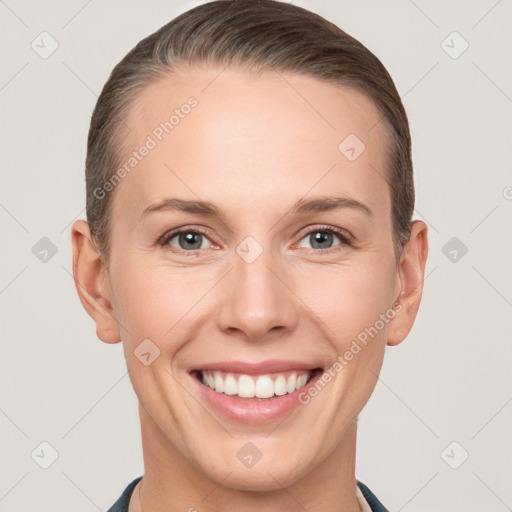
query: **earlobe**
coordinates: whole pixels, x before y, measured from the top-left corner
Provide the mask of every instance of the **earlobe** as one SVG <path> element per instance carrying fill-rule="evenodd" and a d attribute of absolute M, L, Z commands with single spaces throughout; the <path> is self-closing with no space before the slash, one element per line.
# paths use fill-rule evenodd
<path fill-rule="evenodd" d="M 97 336 L 106 343 L 116 343 L 121 341 L 119 330 L 112 301 L 112 294 L 108 272 L 105 264 L 94 246 L 88 223 L 82 219 L 74 222 L 71 231 L 71 237 L 73 256 L 73 276 L 76 289 L 83 307 L 95 322 Z"/>
<path fill-rule="evenodd" d="M 396 315 L 389 324 L 387 344 L 391 346 L 401 343 L 411 331 L 421 302 L 426 261 L 428 254 L 427 225 L 422 221 L 416 220 L 411 225 L 411 233 L 408 241 L 404 246 L 397 270 L 401 286 L 401 291 L 397 299 L 398 305 Z"/>

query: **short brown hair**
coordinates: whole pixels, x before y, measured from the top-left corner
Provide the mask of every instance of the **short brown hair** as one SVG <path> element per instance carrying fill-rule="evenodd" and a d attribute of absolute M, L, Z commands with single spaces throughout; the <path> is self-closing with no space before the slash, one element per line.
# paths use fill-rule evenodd
<path fill-rule="evenodd" d="M 394 248 L 397 260 L 409 235 L 414 205 L 414 191 L 410 133 L 407 115 L 392 79 L 380 60 L 362 44 L 335 25 L 318 15 L 298 6 L 274 0 L 218 0 L 198 6 L 180 15 L 138 43 L 113 69 L 99 97 L 92 116 L 88 138 L 86 163 L 87 219 L 97 248 L 108 264 L 110 249 L 111 213 L 113 191 L 99 198 L 96 191 L 111 179 L 122 160 L 122 128 L 131 104 L 139 93 L 152 83 L 171 74 L 181 64 L 202 64 L 214 66 L 227 66 L 298 73 L 334 84 L 350 87 L 368 96 L 377 107 L 389 139 L 388 164 L 385 174 L 390 189 Z"/>

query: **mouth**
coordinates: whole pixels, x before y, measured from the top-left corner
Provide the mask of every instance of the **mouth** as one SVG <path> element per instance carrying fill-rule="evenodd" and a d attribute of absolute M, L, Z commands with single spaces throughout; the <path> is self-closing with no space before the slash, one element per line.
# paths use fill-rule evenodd
<path fill-rule="evenodd" d="M 200 398 L 207 406 L 232 421 L 255 424 L 261 424 L 279 420 L 304 403 L 299 399 L 323 374 L 323 368 L 305 364 L 282 361 L 269 361 L 262 363 L 244 363 L 240 362 L 224 363 L 215 363 L 196 368 L 189 369 L 188 373 Z"/>
<path fill-rule="evenodd" d="M 293 394 L 306 386 L 311 380 L 314 377 L 322 372 L 322 368 L 316 368 L 312 370 L 302 371 L 291 371 L 270 373 L 257 375 L 240 373 L 226 372 L 218 370 L 192 370 L 191 375 L 197 379 L 203 386 L 208 387 L 217 393 L 227 395 L 237 399 L 258 401 L 274 399 L 281 396 Z"/>

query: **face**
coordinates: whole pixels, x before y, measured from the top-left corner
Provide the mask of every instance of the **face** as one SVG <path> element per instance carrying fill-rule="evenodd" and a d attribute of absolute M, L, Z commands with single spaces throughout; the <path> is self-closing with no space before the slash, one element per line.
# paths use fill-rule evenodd
<path fill-rule="evenodd" d="M 257 490 L 289 485 L 311 472 L 339 450 L 375 385 L 395 313 L 390 311 L 402 287 L 393 249 L 390 192 L 384 177 L 387 156 L 383 124 L 373 103 L 358 92 L 294 74 L 252 73 L 243 70 L 187 69 L 148 87 L 136 100 L 125 122 L 131 127 L 125 162 L 138 150 L 137 162 L 116 187 L 112 208 L 113 224 L 108 284 L 111 291 L 112 314 L 123 342 L 130 377 L 139 400 L 143 433 L 150 433 L 162 449 L 169 450 L 214 481 L 221 481 L 230 472 L 230 487 Z M 171 128 L 164 124 L 175 113 Z"/>

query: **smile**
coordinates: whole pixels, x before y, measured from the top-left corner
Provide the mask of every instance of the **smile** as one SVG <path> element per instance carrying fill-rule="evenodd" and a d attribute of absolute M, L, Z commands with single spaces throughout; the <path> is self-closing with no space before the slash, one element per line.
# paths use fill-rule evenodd
<path fill-rule="evenodd" d="M 268 423 L 282 419 L 292 411 L 302 405 L 299 399 L 300 394 L 306 392 L 321 376 L 323 372 L 321 368 L 306 364 L 275 360 L 258 363 L 232 362 L 214 363 L 188 369 L 193 384 L 205 405 L 231 421 L 256 424 Z"/>
<path fill-rule="evenodd" d="M 294 371 L 283 373 L 267 374 L 258 376 L 243 374 L 235 374 L 218 371 L 202 371 L 200 374 L 201 382 L 218 393 L 246 398 L 268 399 L 277 396 L 281 396 L 295 392 L 307 384 L 313 375 L 313 371 L 299 372 Z"/>

